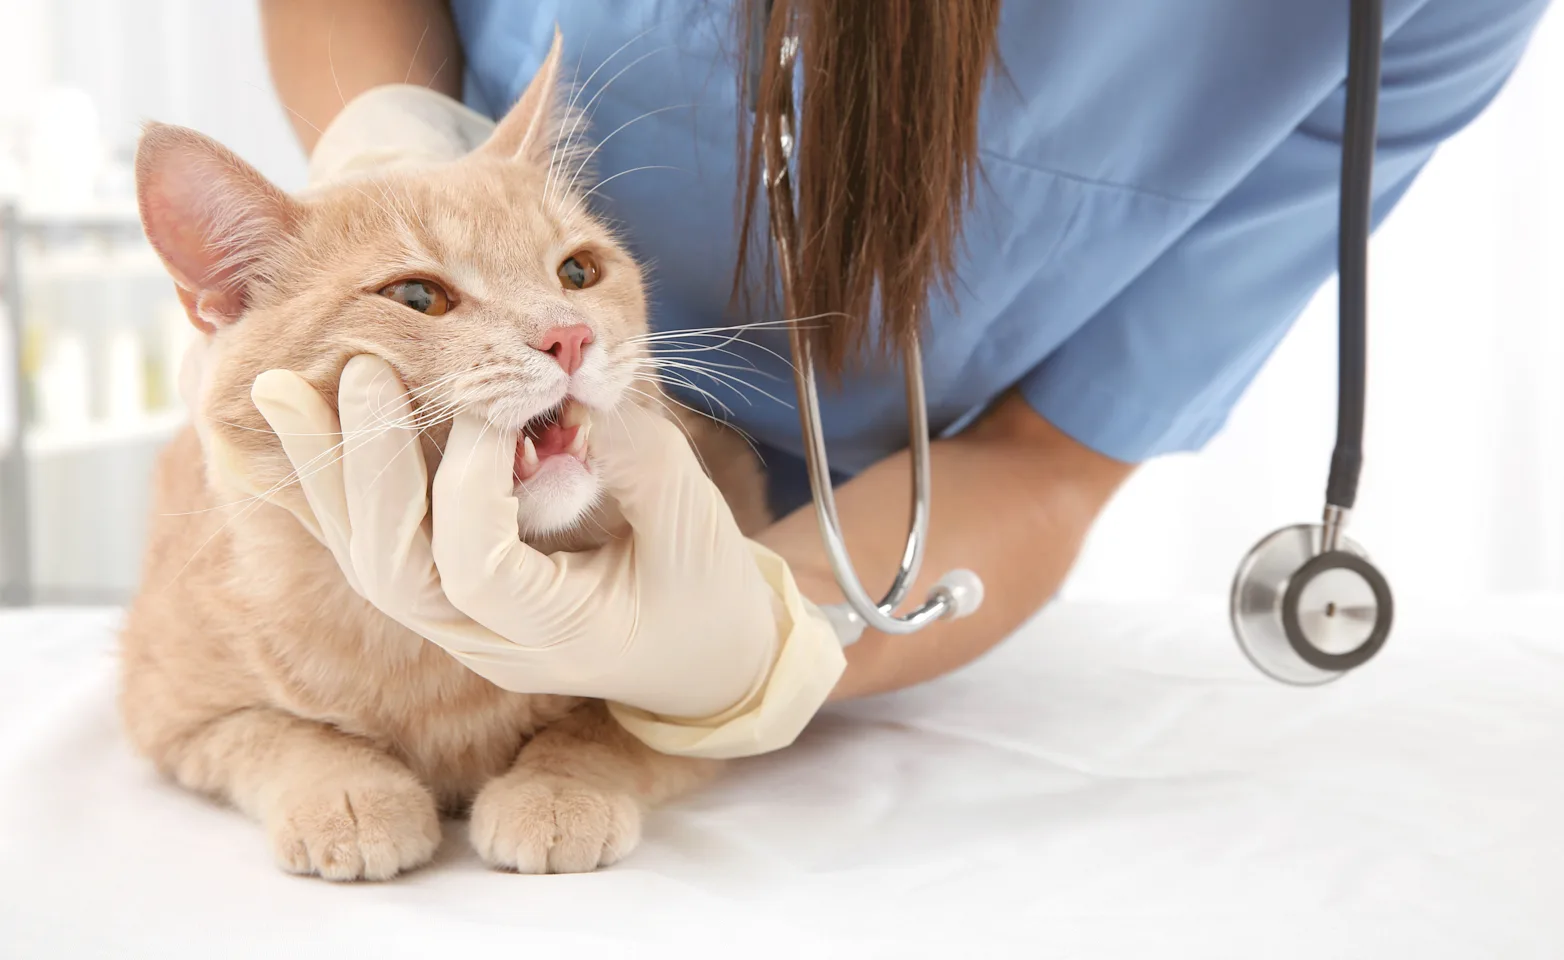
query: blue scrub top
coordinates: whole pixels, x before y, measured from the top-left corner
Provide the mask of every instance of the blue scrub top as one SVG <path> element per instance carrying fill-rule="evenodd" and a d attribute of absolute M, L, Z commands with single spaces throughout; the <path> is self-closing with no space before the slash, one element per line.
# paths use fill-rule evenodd
<path fill-rule="evenodd" d="M 1014 387 L 1051 423 L 1089 448 L 1129 463 L 1205 445 L 1303 308 L 1335 270 L 1339 173 L 1349 0 L 1008 0 L 998 35 L 1005 73 L 991 75 L 981 107 L 982 183 L 967 222 L 955 302 L 933 299 L 923 352 L 932 427 L 940 436 L 959 431 L 1000 394 Z M 464 98 L 476 110 L 497 117 L 519 96 L 549 48 L 556 21 L 563 32 L 566 76 L 586 80 L 598 153 L 600 211 L 618 222 L 632 250 L 649 267 L 653 326 L 659 329 L 714 327 L 745 320 L 727 313 L 736 245 L 735 111 L 745 108 L 736 86 L 734 0 L 456 0 L 451 4 L 466 57 Z M 1374 182 L 1376 226 L 1400 199 L 1438 145 L 1474 119 L 1507 81 L 1547 0 L 1387 0 L 1378 156 Z M 791 376 L 783 361 L 754 346 L 742 352 L 760 371 L 721 370 L 780 398 L 681 372 L 726 403 L 734 423 L 755 438 L 776 480 L 773 505 L 784 511 L 807 501 Z M 907 445 L 901 369 L 883 367 L 821 394 L 832 466 L 847 477 Z M 748 339 L 787 356 L 786 336 L 771 332 Z M 681 398 L 698 408 L 722 412 L 692 393 Z"/>

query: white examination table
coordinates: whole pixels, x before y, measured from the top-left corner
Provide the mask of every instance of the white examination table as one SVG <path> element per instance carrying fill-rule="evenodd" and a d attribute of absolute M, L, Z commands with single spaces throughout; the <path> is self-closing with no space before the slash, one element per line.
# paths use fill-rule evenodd
<path fill-rule="evenodd" d="M 738 765 L 719 786 L 651 815 L 644 844 L 626 863 L 590 876 L 522 877 L 485 870 L 453 823 L 435 864 L 387 884 L 334 885 L 276 871 L 258 825 L 164 784 L 128 754 L 115 723 L 114 611 L 0 612 L 0 958 L 334 958 L 812 957 L 1240 958 L 1244 960 L 1564 958 L 1564 600 L 1402 608 L 1388 649 L 1359 675 L 1318 690 L 1284 688 L 1256 674 L 1232 643 L 1221 601 L 1142 606 L 1057 606 L 976 666 L 925 688 L 829 710 L 791 751 Z"/>

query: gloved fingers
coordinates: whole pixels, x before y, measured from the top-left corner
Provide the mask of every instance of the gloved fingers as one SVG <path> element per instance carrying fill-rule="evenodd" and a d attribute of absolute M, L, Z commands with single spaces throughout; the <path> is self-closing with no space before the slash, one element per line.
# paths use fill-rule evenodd
<path fill-rule="evenodd" d="M 427 469 L 421 447 L 421 429 L 410 397 L 392 366 L 377 356 L 361 355 L 350 358 L 341 375 L 338 400 L 343 436 L 343 475 L 352 562 L 367 597 L 388 612 L 419 595 L 436 576 L 429 540 L 423 528 L 428 496 Z"/>
<path fill-rule="evenodd" d="M 336 413 L 303 378 L 288 370 L 275 369 L 262 372 L 252 384 L 251 400 L 276 434 L 294 469 L 281 486 L 266 493 L 273 493 L 282 486 L 296 484 L 302 489 L 312 517 L 296 516 L 333 554 L 345 571 L 350 573 L 348 550 L 350 540 L 349 517 L 343 483 L 340 426 Z"/>
<path fill-rule="evenodd" d="M 593 434 L 603 434 L 594 459 L 607 492 L 617 501 L 638 540 L 673 556 L 695 556 L 690 551 L 709 551 L 713 538 L 738 545 L 743 536 L 722 494 L 708 476 L 683 429 L 668 417 L 637 405 L 626 404 L 613 415 L 602 418 L 602 429 L 594 423 Z"/>
<path fill-rule="evenodd" d="M 547 646 L 570 638 L 555 631 L 563 616 L 592 607 L 588 602 L 599 584 L 590 563 L 569 564 L 567 553 L 556 557 L 543 554 L 520 540 L 514 482 L 517 432 L 502 430 L 475 414 L 462 413 L 455 416 L 441 464 L 436 472 L 432 492 L 434 560 L 447 597 L 463 613 L 492 631 L 522 646 Z"/>
<path fill-rule="evenodd" d="M 309 158 L 309 185 L 322 186 L 357 175 L 401 165 L 448 162 L 460 159 L 485 141 L 498 124 L 450 97 L 419 85 L 389 84 L 371 88 L 348 102 L 321 134 Z"/>

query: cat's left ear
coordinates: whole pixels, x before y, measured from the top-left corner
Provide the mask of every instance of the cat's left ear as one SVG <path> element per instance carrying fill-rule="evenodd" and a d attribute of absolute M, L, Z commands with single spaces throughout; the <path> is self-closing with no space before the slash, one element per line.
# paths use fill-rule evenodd
<path fill-rule="evenodd" d="M 265 272 L 303 213 L 296 203 L 261 174 L 218 143 L 194 131 L 166 124 L 148 123 L 137 149 L 135 168 L 138 205 L 146 237 L 172 277 L 192 324 L 207 333 L 238 320 L 247 308 L 256 278 Z"/>
<path fill-rule="evenodd" d="M 557 25 L 548 55 L 522 95 L 499 123 L 479 152 L 511 159 L 517 159 L 546 164 L 552 155 L 563 121 L 559 75 L 562 56 L 562 36 Z"/>

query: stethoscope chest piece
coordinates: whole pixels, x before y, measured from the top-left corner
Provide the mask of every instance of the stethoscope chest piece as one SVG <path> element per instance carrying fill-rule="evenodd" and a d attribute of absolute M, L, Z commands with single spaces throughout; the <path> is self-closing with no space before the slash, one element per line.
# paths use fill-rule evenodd
<path fill-rule="evenodd" d="M 1331 550 L 1321 549 L 1327 533 L 1323 524 L 1302 524 L 1280 529 L 1263 540 L 1245 557 L 1233 582 L 1231 597 L 1232 625 L 1242 651 L 1260 671 L 1283 683 L 1310 686 L 1329 682 L 1367 662 L 1383 647 L 1393 621 L 1393 599 L 1387 582 L 1356 543 L 1342 536 Z"/>

